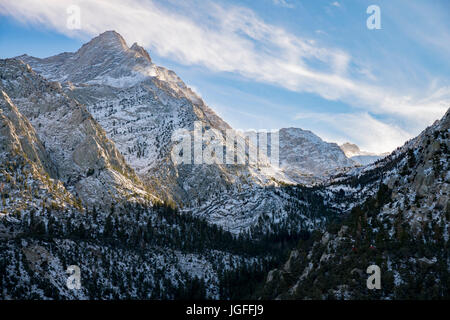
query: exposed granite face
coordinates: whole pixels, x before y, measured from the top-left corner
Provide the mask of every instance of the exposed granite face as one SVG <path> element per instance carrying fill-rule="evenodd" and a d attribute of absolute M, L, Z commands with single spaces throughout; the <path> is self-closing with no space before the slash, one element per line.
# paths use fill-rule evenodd
<path fill-rule="evenodd" d="M 1 79 L 0 88 L 7 93 L 22 115 L 28 120 L 24 122 L 33 127 L 39 140 L 50 161 L 45 161 L 44 166 L 51 177 L 59 180 L 88 206 L 107 207 L 116 196 L 119 201 L 127 198 L 133 198 L 137 201 L 145 201 L 149 195 L 144 191 L 141 183 L 115 146 L 112 141 L 108 139 L 104 131 L 85 108 L 76 101 L 68 97 L 62 90 L 59 84 L 48 81 L 33 71 L 30 67 L 19 60 L 8 59 L 0 61 L 0 69 Z"/>
<path fill-rule="evenodd" d="M 2 147 L 5 151 L 12 152 L 20 150 L 29 160 L 44 168 L 46 172 L 48 172 L 51 177 L 56 177 L 56 172 L 55 167 L 50 158 L 42 143 L 39 139 L 33 127 L 26 117 L 23 116 L 4 91 L 0 91 L 0 104 L 1 130 Z"/>
<path fill-rule="evenodd" d="M 41 209 L 46 206 L 57 208 L 74 209 L 76 205 L 76 199 L 66 189 L 61 182 L 53 178 L 58 174 L 50 156 L 37 135 L 33 127 L 27 118 L 23 116 L 5 92 L 1 89 L 0 94 L 0 194 L 1 198 L 0 207 L 0 215 L 19 214 L 25 211 Z M 0 231 L 0 237 L 15 237 L 14 232 L 11 234 Z"/>
<path fill-rule="evenodd" d="M 318 180 L 320 180 L 324 178 L 356 165 L 356 163 L 346 157 L 344 153 L 337 144 L 323 141 L 320 137 L 309 131 L 296 128 L 286 128 L 280 130 L 280 158 L 281 168 L 288 174 L 295 177 L 295 175 L 309 175 Z"/>

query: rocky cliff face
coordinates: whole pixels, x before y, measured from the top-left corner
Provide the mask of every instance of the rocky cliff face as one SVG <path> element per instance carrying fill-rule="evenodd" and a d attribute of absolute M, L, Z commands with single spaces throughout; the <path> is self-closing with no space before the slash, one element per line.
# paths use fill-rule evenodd
<path fill-rule="evenodd" d="M 341 172 L 356 165 L 356 163 L 346 157 L 343 151 L 339 148 L 337 144 L 325 142 L 312 132 L 296 128 L 280 129 L 280 166 L 288 175 L 299 181 L 304 180 L 312 182 L 317 181 L 323 181 L 323 179 Z"/>
<path fill-rule="evenodd" d="M 52 179 L 49 175 L 55 175 L 54 166 L 49 155 L 29 121 L 23 116 L 5 92 L 1 90 L 0 95 L 0 197 L 0 215 L 8 216 L 12 219 L 20 218 L 21 213 L 48 206 L 56 208 L 73 208 L 78 207 L 77 201 L 58 180 Z M 0 229 L 0 233 L 7 237 L 14 235 L 14 231 L 10 234 L 4 233 Z"/>
<path fill-rule="evenodd" d="M 8 59 L 0 61 L 1 89 L 6 92 L 19 110 L 34 128 L 52 163 L 46 166 L 50 176 L 61 181 L 69 191 L 81 198 L 83 202 L 89 206 L 108 207 L 115 197 L 119 202 L 133 199 L 137 201 L 150 201 L 150 196 L 144 189 L 138 178 L 127 164 L 113 142 L 107 138 L 106 134 L 85 108 L 76 101 L 70 98 L 63 92 L 59 83 L 48 81 L 36 73 L 29 66 L 18 60 Z"/>
<path fill-rule="evenodd" d="M 17 154 L 21 154 L 32 162 L 41 167 L 51 176 L 55 176 L 54 164 L 51 162 L 50 157 L 36 133 L 33 127 L 26 117 L 22 115 L 5 92 L 1 90 L 0 95 L 0 107 L 2 111 L 2 140 L 3 150 L 8 154 L 16 153 Z M 7 154 L 2 159 L 7 159 Z"/>
<path fill-rule="evenodd" d="M 172 138 L 178 129 L 194 130 L 194 122 L 200 122 L 204 130 L 215 129 L 218 134 L 217 139 L 224 145 L 226 130 L 232 129 L 210 109 L 174 72 L 153 64 L 147 52 L 136 44 L 129 48 L 121 36 L 113 31 L 108 31 L 95 38 L 74 53 L 66 53 L 45 59 L 39 59 L 26 56 L 19 57 L 29 64 L 44 76 L 56 81 L 63 81 L 62 86 L 67 95 L 86 105 L 88 110 L 105 130 L 109 138 L 113 140 L 121 154 L 151 190 L 162 198 L 175 201 L 187 210 L 196 214 L 206 216 L 212 222 L 229 227 L 234 230 L 245 230 L 265 210 L 279 206 L 279 199 L 271 193 L 265 194 L 264 186 L 277 185 L 277 181 L 292 181 L 279 170 L 266 166 L 251 165 L 201 164 L 197 165 L 185 164 L 180 165 L 173 163 L 171 155 L 176 145 Z M 251 193 L 251 197 L 264 198 L 263 205 L 251 206 L 258 211 L 249 210 L 245 211 L 241 206 L 234 207 L 233 199 L 244 189 Z M 236 215 L 244 215 L 246 221 L 242 224 L 242 219 L 230 218 Z M 211 206 L 218 209 L 214 215 L 209 214 Z M 204 149 L 209 142 L 203 142 Z M 247 154 L 238 154 L 239 158 Z"/>
<path fill-rule="evenodd" d="M 177 129 L 193 130 L 194 121 L 201 121 L 206 128 L 213 128 L 223 132 L 230 127 L 218 117 L 178 77 L 174 72 L 153 64 L 147 52 L 136 44 L 129 48 L 121 36 L 113 31 L 108 31 L 93 39 L 74 54 L 64 54 L 42 60 L 23 56 L 21 58 L 43 75 L 53 80 L 63 81 L 67 89 L 67 93 L 86 105 L 88 109 L 105 129 L 109 137 L 113 139 L 126 160 L 146 182 L 154 186 L 160 194 L 177 201 L 190 200 L 192 191 L 197 189 L 195 184 L 186 190 L 183 185 L 189 184 L 189 177 L 194 177 L 193 182 L 207 178 L 212 174 L 222 182 L 217 185 L 218 190 L 223 188 L 227 178 L 219 179 L 221 174 L 226 175 L 227 169 L 218 166 L 200 179 L 194 179 L 205 170 L 192 167 L 178 168 L 172 163 L 170 157 L 173 146 L 172 135 Z"/>

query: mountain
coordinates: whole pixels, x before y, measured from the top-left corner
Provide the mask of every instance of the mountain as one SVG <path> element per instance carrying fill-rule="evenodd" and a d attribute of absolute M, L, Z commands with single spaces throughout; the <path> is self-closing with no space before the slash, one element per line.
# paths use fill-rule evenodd
<path fill-rule="evenodd" d="M 328 143 L 324 141 L 312 132 L 296 128 L 286 128 L 280 130 L 280 166 L 289 176 L 298 181 L 307 180 L 309 176 L 309 181 L 320 181 L 325 178 L 355 166 L 354 162 L 346 157 L 346 156 L 336 143 Z"/>
<path fill-rule="evenodd" d="M 174 165 L 171 155 L 177 144 L 172 139 L 177 129 L 193 129 L 197 120 L 206 129 L 213 128 L 226 135 L 229 126 L 219 118 L 170 71 L 152 65 L 148 55 L 136 45 L 128 49 L 117 34 L 108 31 L 73 54 L 65 53 L 53 59 L 51 70 L 56 74 L 54 78 L 48 73 L 43 77 L 20 59 L 0 60 L 1 89 L 4 96 L 1 106 L 2 133 L 1 190 L 2 197 L 0 221 L 0 298 L 5 299 L 170 299 L 240 297 L 250 292 L 256 283 L 239 285 L 240 281 L 230 281 L 251 271 L 255 280 L 262 278 L 266 271 L 277 264 L 284 252 L 280 247 L 293 243 L 300 229 L 310 230 L 325 224 L 327 211 L 320 206 L 309 209 L 308 197 L 302 200 L 276 188 L 282 184 L 276 178 L 285 178 L 281 171 L 270 166 L 265 158 L 253 165 Z M 134 73 L 126 67 L 115 73 L 115 68 L 126 65 L 125 59 L 130 59 L 130 52 L 139 57 L 131 65 L 140 64 L 160 71 L 156 76 L 147 75 L 135 83 L 127 81 Z M 67 267 L 77 265 L 82 273 L 82 289 L 75 291 L 66 288 Z M 162 204 L 153 194 L 169 199 L 176 196 L 192 206 L 185 205 L 180 212 L 170 200 Z M 110 103 L 127 105 L 110 118 Z M 320 199 L 314 190 L 305 187 L 305 196 Z M 236 156 L 247 157 L 253 145 Z M 107 109 L 97 108 L 99 102 L 107 103 Z M 205 141 L 201 147 L 205 150 L 211 142 Z M 43 58 L 38 69 L 49 62 Z M 216 137 L 224 144 L 224 136 L 220 134 Z M 129 159 L 139 176 L 127 163 Z M 65 66 L 75 61 L 73 69 Z M 83 83 L 65 81 L 62 77 Z"/>
<path fill-rule="evenodd" d="M 191 136 L 197 122 L 204 130 L 215 130 L 215 141 L 225 146 L 228 132 L 243 139 L 242 135 L 234 130 L 211 110 L 174 72 L 155 65 L 146 51 L 135 43 L 129 48 L 124 39 L 115 31 L 108 31 L 96 37 L 73 53 L 64 53 L 50 58 L 40 59 L 24 55 L 18 58 L 29 64 L 36 72 L 53 81 L 61 81 L 63 90 L 66 95 L 86 106 L 87 110 L 105 130 L 107 135 L 115 144 L 127 163 L 131 166 L 152 194 L 181 206 L 185 212 L 204 217 L 210 222 L 222 226 L 235 233 L 247 231 L 256 224 L 263 213 L 276 212 L 280 219 L 286 219 L 285 197 L 277 194 L 270 187 L 276 187 L 283 183 L 295 183 L 300 174 L 300 166 L 307 161 L 293 163 L 295 175 L 292 179 L 276 165 L 271 165 L 269 159 L 261 155 L 257 163 L 237 164 L 175 164 L 171 155 L 177 150 L 176 132 L 187 130 Z M 244 150 L 236 149 L 236 158 L 248 158 L 256 144 L 249 143 Z M 334 149 L 328 154 L 336 158 L 334 165 L 346 161 Z M 319 170 L 320 164 L 313 166 L 311 159 L 307 174 L 314 170 L 323 174 L 326 170 Z M 333 169 L 325 160 L 326 156 L 321 156 L 318 162 L 327 164 L 327 169 Z M 211 141 L 202 140 L 202 150 L 211 145 Z M 316 140 L 310 144 L 312 150 Z M 319 149 L 313 154 L 319 156 Z"/>
<path fill-rule="evenodd" d="M 128 166 L 123 157 L 98 123 L 94 120 L 85 107 L 66 95 L 58 82 L 51 82 L 34 72 L 30 67 L 19 60 L 12 59 L 0 60 L 0 89 L 4 91 L 22 114 L 29 120 L 47 153 L 49 160 L 45 166 L 50 177 L 61 181 L 69 192 L 80 198 L 89 207 L 94 206 L 108 208 L 114 198 L 120 201 L 149 201 L 155 198 L 145 190 L 143 185 L 132 169 Z"/>
<path fill-rule="evenodd" d="M 377 161 L 388 155 L 390 153 L 385 153 L 379 154 L 363 151 L 361 151 L 359 147 L 355 144 L 352 144 L 348 142 L 347 142 L 340 146 L 340 147 L 347 157 L 351 159 L 358 164 L 363 165 L 368 165 Z"/>
<path fill-rule="evenodd" d="M 222 291 L 227 285 L 221 277 L 228 272 L 256 263 L 261 267 L 257 274 L 262 274 L 265 265 L 274 265 L 270 261 L 279 253 L 242 237 L 238 240 L 230 233 L 186 213 L 180 214 L 176 208 L 162 204 L 148 193 L 102 129 L 85 108 L 62 91 L 59 83 L 50 82 L 35 73 L 29 66 L 17 59 L 0 60 L 0 299 L 147 299 L 228 298 L 229 293 Z M 67 287 L 67 270 L 72 264 L 80 268 L 82 283 L 80 290 L 72 290 Z"/>
<path fill-rule="evenodd" d="M 204 127 L 214 128 L 224 133 L 230 127 L 210 110 L 200 98 L 182 82 L 174 72 L 153 64 L 147 52 L 136 44 L 129 48 L 122 37 L 114 31 L 108 31 L 91 40 L 75 53 L 66 53 L 45 59 L 38 59 L 24 56 L 19 57 L 47 78 L 58 81 L 66 81 L 63 85 L 66 89 L 67 94 L 84 104 L 106 131 L 109 137 L 114 141 L 126 160 L 136 171 L 141 178 L 163 197 L 186 205 L 199 199 L 201 193 L 208 197 L 208 185 L 215 185 L 215 191 L 224 191 L 227 185 L 233 183 L 240 168 L 235 169 L 218 166 L 211 168 L 173 165 L 170 155 L 175 143 L 171 139 L 177 129 L 193 130 L 195 121 L 200 121 Z M 201 181 L 205 186 L 199 185 Z"/>
<path fill-rule="evenodd" d="M 0 95 L 0 182 L 0 193 L 1 197 L 0 214 L 6 216 L 10 213 L 18 219 L 22 212 L 44 207 L 47 205 L 56 208 L 73 208 L 77 206 L 77 200 L 65 188 L 59 181 L 50 178 L 50 174 L 55 174 L 53 165 L 49 155 L 29 121 L 20 112 L 5 92 L 1 90 Z"/>
<path fill-rule="evenodd" d="M 265 298 L 298 299 L 436 299 L 449 297 L 450 271 L 449 239 L 450 231 L 450 208 L 449 201 L 450 187 L 449 162 L 450 108 L 441 120 L 437 121 L 418 136 L 376 163 L 356 170 L 335 180 L 328 188 L 341 190 L 339 202 L 351 204 L 339 224 L 328 225 L 327 230 L 315 232 L 299 244 L 283 267 L 270 272 L 260 295 Z M 367 290 L 366 281 L 369 276 L 365 270 L 371 265 L 377 265 L 381 271 L 381 290 Z"/>
<path fill-rule="evenodd" d="M 364 154 L 356 144 L 352 144 L 348 142 L 347 142 L 340 146 L 340 147 L 347 157 L 351 158 L 351 157 L 359 155 L 366 154 L 364 151 Z"/>
<path fill-rule="evenodd" d="M 449 235 L 449 112 L 416 138 L 376 162 L 363 166 L 356 165 L 336 144 L 325 142 L 309 131 L 289 128 L 267 134 L 235 131 L 209 108 L 174 72 L 155 65 L 146 51 L 135 43 L 130 48 L 118 33 L 109 30 L 84 45 L 76 52 L 40 59 L 24 55 L 15 59 L 0 60 L 0 299 L 159 299 L 328 298 L 363 299 L 448 298 L 450 265 L 448 245 Z M 368 292 L 363 271 L 374 263 L 382 269 L 382 290 Z M 67 287 L 67 267 L 77 265 L 81 272 L 81 288 L 73 291 Z M 354 152 L 364 153 L 354 146 L 346 146 Z"/>

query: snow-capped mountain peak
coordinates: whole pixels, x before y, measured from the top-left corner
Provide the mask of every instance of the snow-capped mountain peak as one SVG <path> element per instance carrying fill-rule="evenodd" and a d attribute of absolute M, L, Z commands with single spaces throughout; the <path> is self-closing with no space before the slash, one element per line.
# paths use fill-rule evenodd
<path fill-rule="evenodd" d="M 358 155 L 362 155 L 362 151 L 360 149 L 356 144 L 352 144 L 352 143 L 347 142 L 343 144 L 340 147 L 342 150 L 346 155 L 346 156 L 350 158 L 350 157 Z"/>
<path fill-rule="evenodd" d="M 143 47 L 139 45 L 135 42 L 130 48 L 130 50 L 132 50 L 136 52 L 138 54 L 146 58 L 150 63 L 152 62 L 151 58 L 149 54 Z"/>
<path fill-rule="evenodd" d="M 118 33 L 114 31 L 105 31 L 82 46 L 79 51 L 80 55 L 81 56 L 85 54 L 90 51 L 97 50 L 95 49 L 100 48 L 103 50 L 117 51 L 121 51 L 126 52 L 128 49 L 125 39 Z"/>
<path fill-rule="evenodd" d="M 357 163 L 361 165 L 368 165 L 381 159 L 389 154 L 388 152 L 379 154 L 360 150 L 360 149 L 358 145 L 347 142 L 343 144 L 340 147 L 347 157 L 351 159 Z"/>
<path fill-rule="evenodd" d="M 297 128 L 285 128 L 280 130 L 280 164 L 284 171 L 290 176 L 297 180 L 314 180 L 328 176 L 331 172 L 355 166 L 354 162 L 346 157 L 344 153 L 337 144 L 325 142 L 319 137 L 310 131 Z"/>
<path fill-rule="evenodd" d="M 34 69 L 45 77 L 61 82 L 100 84 L 110 85 L 116 87 L 128 87 L 134 85 L 150 76 L 157 76 L 156 66 L 152 62 L 148 52 L 143 48 L 136 44 L 129 48 L 122 36 L 114 31 L 106 31 L 85 44 L 77 51 L 73 53 L 64 53 L 44 59 L 39 59 L 25 55 L 17 57 L 33 66 Z"/>

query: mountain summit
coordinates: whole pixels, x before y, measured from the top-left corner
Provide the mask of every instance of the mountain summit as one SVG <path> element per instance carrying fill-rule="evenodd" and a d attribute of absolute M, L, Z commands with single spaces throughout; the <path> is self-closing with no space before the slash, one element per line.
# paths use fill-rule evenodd
<path fill-rule="evenodd" d="M 43 76 L 51 79 L 55 81 L 63 82 L 99 84 L 107 84 L 119 87 L 131 86 L 142 80 L 147 76 L 155 76 L 157 71 L 151 60 L 149 54 L 141 47 L 136 44 L 129 48 L 121 35 L 114 31 L 106 31 L 85 44 L 76 53 L 64 53 L 44 59 L 39 59 L 23 55 L 18 58 L 32 65 L 36 72 L 40 72 Z"/>
<path fill-rule="evenodd" d="M 354 162 L 346 157 L 344 153 L 337 144 L 325 142 L 319 137 L 310 131 L 304 130 L 297 128 L 280 129 L 280 164 L 285 172 L 297 180 L 305 179 L 308 175 L 313 182 L 316 179 L 322 180 L 323 178 L 337 173 L 341 170 L 355 166 Z"/>
<path fill-rule="evenodd" d="M 356 144 L 352 144 L 352 143 L 347 142 L 340 146 L 340 147 L 347 157 L 354 161 L 356 163 L 362 165 L 368 165 L 381 159 L 389 154 L 390 153 L 386 153 L 378 154 L 374 153 L 360 150 L 360 149 Z"/>
<path fill-rule="evenodd" d="M 268 168 L 259 168 L 253 165 L 245 166 L 220 164 L 208 165 L 178 165 L 173 163 L 171 155 L 176 145 L 172 138 L 178 129 L 193 131 L 196 122 L 207 128 L 214 129 L 224 137 L 227 131 L 232 128 L 219 117 L 172 71 L 153 64 L 149 55 L 140 45 L 134 44 L 129 49 L 122 37 L 115 32 L 108 31 L 91 40 L 74 53 L 66 53 L 43 59 L 26 56 L 18 57 L 46 78 L 61 82 L 64 92 L 76 101 L 81 102 L 104 129 L 126 160 L 153 193 L 168 201 L 174 201 L 196 214 L 206 216 L 208 220 L 239 232 L 254 223 L 255 218 L 264 211 L 280 206 L 279 197 L 262 189 L 266 186 L 276 184 L 273 179 L 280 180 L 288 180 L 281 171 Z M 240 207 L 234 204 L 237 193 L 247 189 L 251 196 L 259 199 Z M 233 214 L 245 216 L 240 219 L 230 219 L 227 208 L 232 205 L 237 208 Z M 214 215 L 209 213 L 214 207 Z"/>

